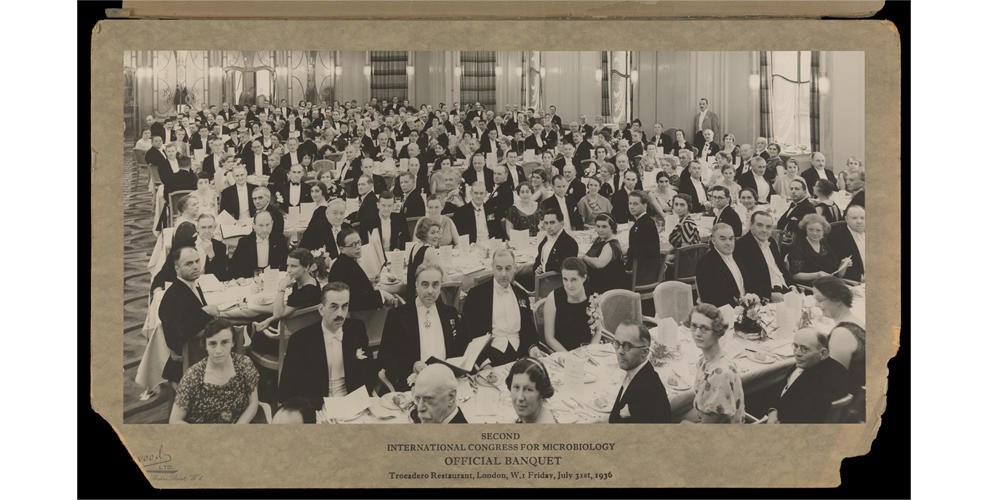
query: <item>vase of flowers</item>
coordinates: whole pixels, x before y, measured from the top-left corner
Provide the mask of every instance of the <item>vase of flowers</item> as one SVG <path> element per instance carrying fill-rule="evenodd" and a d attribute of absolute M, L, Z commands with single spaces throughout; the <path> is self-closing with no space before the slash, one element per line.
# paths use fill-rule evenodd
<path fill-rule="evenodd" d="M 314 276 L 320 280 L 326 280 L 332 262 L 328 252 L 325 248 L 315 249 L 310 251 L 314 258 L 313 267 L 314 265 Z"/>
<path fill-rule="evenodd" d="M 734 328 L 737 335 L 752 340 L 766 340 L 774 329 L 775 317 L 774 307 L 755 294 L 747 294 L 740 298 L 739 304 L 734 310 L 735 315 Z"/>
<path fill-rule="evenodd" d="M 592 336 L 595 334 L 599 334 L 603 328 L 604 323 L 600 305 L 600 294 L 595 293 L 590 296 L 587 308 L 588 320 L 589 325 Z"/>

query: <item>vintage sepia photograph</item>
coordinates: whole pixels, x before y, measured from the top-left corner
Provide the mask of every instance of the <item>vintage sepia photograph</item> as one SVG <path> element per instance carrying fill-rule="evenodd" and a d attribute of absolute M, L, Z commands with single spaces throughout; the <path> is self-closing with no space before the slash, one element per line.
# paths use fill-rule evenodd
<path fill-rule="evenodd" d="M 212 50 L 128 50 L 123 53 L 124 366 L 123 423 L 128 424 L 682 423 L 697 424 L 858 424 L 866 421 L 865 51 L 506 51 Z"/>

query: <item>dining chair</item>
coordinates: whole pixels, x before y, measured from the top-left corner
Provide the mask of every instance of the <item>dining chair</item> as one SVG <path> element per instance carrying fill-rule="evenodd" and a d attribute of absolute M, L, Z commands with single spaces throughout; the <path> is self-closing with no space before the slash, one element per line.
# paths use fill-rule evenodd
<path fill-rule="evenodd" d="M 852 403 L 854 397 L 851 393 L 845 396 L 832 402 L 825 418 L 825 423 L 842 423 L 847 409 Z"/>
<path fill-rule="evenodd" d="M 406 219 L 407 229 L 407 233 L 411 241 L 413 241 L 415 229 L 418 222 L 422 217 L 420 215 L 416 217 L 410 217 Z"/>
<path fill-rule="evenodd" d="M 641 303 L 640 294 L 627 290 L 617 289 L 613 289 L 603 293 L 599 299 L 600 307 L 605 329 L 613 333 L 619 324 L 625 320 L 642 321 Z"/>
<path fill-rule="evenodd" d="M 277 372 L 279 382 L 281 375 L 289 338 L 295 333 L 306 327 L 320 322 L 321 318 L 318 312 L 319 305 L 298 310 L 290 316 L 280 320 L 277 328 L 278 332 L 279 347 L 277 355 L 266 354 L 250 349 L 249 356 L 258 366 Z"/>
<path fill-rule="evenodd" d="M 666 256 L 661 253 L 652 258 L 633 259 L 631 274 L 631 290 L 640 294 L 640 300 L 646 300 L 652 298 L 655 287 L 664 281 L 666 270 Z"/>
<path fill-rule="evenodd" d="M 262 401 L 258 401 L 259 410 L 261 414 L 262 413 L 266 423 L 271 425 L 273 413 L 271 407 L 268 403 Z"/>
<path fill-rule="evenodd" d="M 377 349 L 381 342 L 385 321 L 389 308 L 385 307 L 380 308 L 363 311 L 349 311 L 349 317 L 361 321 L 364 325 L 367 336 L 369 340 L 369 346 Z"/>
<path fill-rule="evenodd" d="M 709 250 L 709 245 L 703 243 L 680 247 L 677 251 L 673 269 L 672 280 L 690 284 L 695 291 L 697 290 L 696 277 L 696 270 L 697 264 L 701 259 Z"/>
<path fill-rule="evenodd" d="M 378 382 L 373 389 L 374 393 L 380 396 L 388 392 L 397 392 L 395 388 L 388 378 L 385 370 L 386 369 L 382 368 L 377 372 Z M 385 391 L 381 391 L 384 387 Z"/>
<path fill-rule="evenodd" d="M 181 198 L 194 192 L 193 190 L 178 190 L 169 194 L 168 200 L 169 210 L 168 215 L 169 213 L 168 223 L 172 228 L 175 220 L 178 215 L 176 209 L 177 205 Z"/>
<path fill-rule="evenodd" d="M 530 178 L 531 173 L 542 165 L 537 161 L 528 161 L 521 164 L 525 179 Z"/>
<path fill-rule="evenodd" d="M 133 151 L 133 157 L 136 164 L 141 167 L 147 167 L 149 166 L 145 159 L 146 151 L 136 148 Z"/>
<path fill-rule="evenodd" d="M 678 324 L 687 318 L 693 308 L 692 285 L 677 281 L 666 281 L 657 285 L 652 294 L 656 318 L 673 318 Z"/>
<path fill-rule="evenodd" d="M 534 274 L 534 283 L 535 297 L 538 299 L 542 299 L 548 296 L 554 290 L 562 287 L 562 279 L 560 271 L 549 271 L 542 274 Z"/>

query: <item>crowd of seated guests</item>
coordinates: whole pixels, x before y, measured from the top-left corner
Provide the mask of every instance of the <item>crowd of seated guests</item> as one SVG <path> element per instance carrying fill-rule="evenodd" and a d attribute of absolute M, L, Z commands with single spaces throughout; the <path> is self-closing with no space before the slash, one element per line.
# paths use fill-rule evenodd
<path fill-rule="evenodd" d="M 219 312 L 206 304 L 196 279 L 207 272 L 222 280 L 253 276 L 265 268 L 289 271 L 270 314 L 253 322 L 257 348 L 274 350 L 275 323 L 303 307 L 318 306 L 324 321 L 289 345 L 279 392 L 291 420 L 315 420 L 316 398 L 375 384 L 380 369 L 396 389 L 422 388 L 414 421 L 457 422 L 465 420 L 449 395 L 453 380 L 438 370 L 419 370 L 422 359 L 460 354 L 469 340 L 490 331 L 495 337 L 483 355 L 495 365 L 517 361 L 507 381 L 521 422 L 551 421 L 541 402 L 553 389 L 537 357 L 601 340 L 589 330 L 586 308 L 588 294 L 629 287 L 626 271 L 636 262 L 661 255 L 661 239 L 675 249 L 707 242 L 710 248 L 697 264 L 698 309 L 687 319 L 704 354 L 705 387 L 730 378 L 731 362 L 717 353 L 718 306 L 733 305 L 748 292 L 776 301 L 795 284 L 813 286 L 830 305 L 823 310 L 842 323 L 828 339 L 807 332 L 795 341 L 816 355 L 798 367 L 805 372 L 832 359 L 850 373 L 855 393 L 865 330 L 847 315 L 851 299 L 837 286 L 864 281 L 864 167 L 854 156 L 837 176 L 819 151 L 811 154 L 806 165 L 763 137 L 741 145 L 733 134 L 698 129 L 690 139 L 681 128 L 669 133 L 657 122 L 648 136 L 639 119 L 620 127 L 588 123 L 585 116 L 564 125 L 554 106 L 539 111 L 510 107 L 499 113 L 477 104 L 411 107 L 406 100 L 373 99 L 367 103 L 348 102 L 234 106 L 188 109 L 163 123 L 150 116 L 135 145 L 162 182 L 165 200 L 176 191 L 192 191 L 158 216 L 158 227 L 174 226 L 170 255 L 153 284 L 168 289 L 159 311 L 175 362 L 183 341 L 200 337 L 223 347 L 228 326 L 210 323 Z M 502 247 L 492 257 L 493 280 L 469 290 L 461 312 L 437 301 L 445 275 L 433 249 L 467 241 L 506 240 L 517 230 L 539 238 L 533 273 L 558 272 L 563 284 L 544 306 L 544 330 L 537 332 L 525 291 L 534 283 L 517 275 L 514 254 Z M 255 377 L 237 355 L 217 354 L 184 375 L 171 363 L 169 377 L 186 391 L 176 403 L 170 421 L 245 421 L 247 415 L 235 407 L 223 415 L 203 416 L 197 398 L 208 393 L 187 376 L 216 380 L 239 376 L 238 393 L 225 397 L 241 404 L 254 400 Z M 663 421 L 670 416 L 635 401 L 631 383 L 656 401 L 662 388 L 649 381 L 641 353 L 650 345 L 644 325 L 625 325 L 613 334 L 620 364 L 628 374 L 611 420 L 624 422 Z M 371 244 L 385 261 L 388 252 L 407 249 L 406 290 L 401 296 L 375 287 L 359 263 L 363 246 Z M 721 399 L 743 396 L 715 391 L 695 397 L 702 422 L 740 422 L 743 404 L 713 405 Z M 390 307 L 377 362 L 371 358 L 363 325 L 347 317 L 348 312 Z M 296 246 L 285 235 L 285 216 L 307 202 L 314 209 Z M 223 213 L 252 229 L 229 250 L 222 240 L 217 218 Z M 580 249 L 567 232 L 593 228 L 597 234 L 590 249 Z M 777 406 L 771 421 L 797 421 L 796 411 Z M 310 250 L 324 250 L 333 264 L 319 271 Z M 712 217 L 711 238 L 701 239 L 697 218 Z M 775 195 L 788 202 L 783 214 L 768 210 Z M 616 232 L 626 224 L 628 248 L 623 251 Z M 325 289 L 316 276 L 329 276 Z M 677 224 L 664 230 L 668 217 Z"/>

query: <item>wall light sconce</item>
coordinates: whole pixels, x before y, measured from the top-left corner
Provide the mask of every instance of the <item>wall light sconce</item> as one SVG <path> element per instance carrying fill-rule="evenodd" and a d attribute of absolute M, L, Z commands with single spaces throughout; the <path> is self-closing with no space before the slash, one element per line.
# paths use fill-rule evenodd
<path fill-rule="evenodd" d="M 415 71 L 414 66 L 410 65 L 407 65 L 406 68 L 406 74 L 411 77 L 413 76 Z"/>
<path fill-rule="evenodd" d="M 462 73 L 462 67 L 458 66 L 457 65 L 454 69 L 454 73 L 456 77 L 461 77 Z"/>
<path fill-rule="evenodd" d="M 546 68 L 542 67 L 539 72 L 541 77 L 544 78 L 545 78 L 546 74 Z"/>
<path fill-rule="evenodd" d="M 603 71 L 600 69 L 596 69 L 595 72 L 595 77 L 596 81 L 601 82 L 603 78 Z"/>
<path fill-rule="evenodd" d="M 371 69 L 372 69 L 370 65 L 367 65 L 363 66 L 363 71 L 366 77 L 371 77 Z"/>
<path fill-rule="evenodd" d="M 820 93 L 824 95 L 828 94 L 831 86 L 829 78 L 825 76 L 821 76 L 818 81 L 818 88 Z"/>
<path fill-rule="evenodd" d="M 342 74 L 343 69 L 342 66 L 335 66 L 335 75 L 337 76 L 341 76 Z"/>
<path fill-rule="evenodd" d="M 750 89 L 755 91 L 760 88 L 760 75 L 756 74 L 751 74 L 748 78 L 748 85 Z"/>
<path fill-rule="evenodd" d="M 629 76 L 630 80 L 634 83 L 637 83 L 639 78 L 639 70 L 634 68 Z"/>

